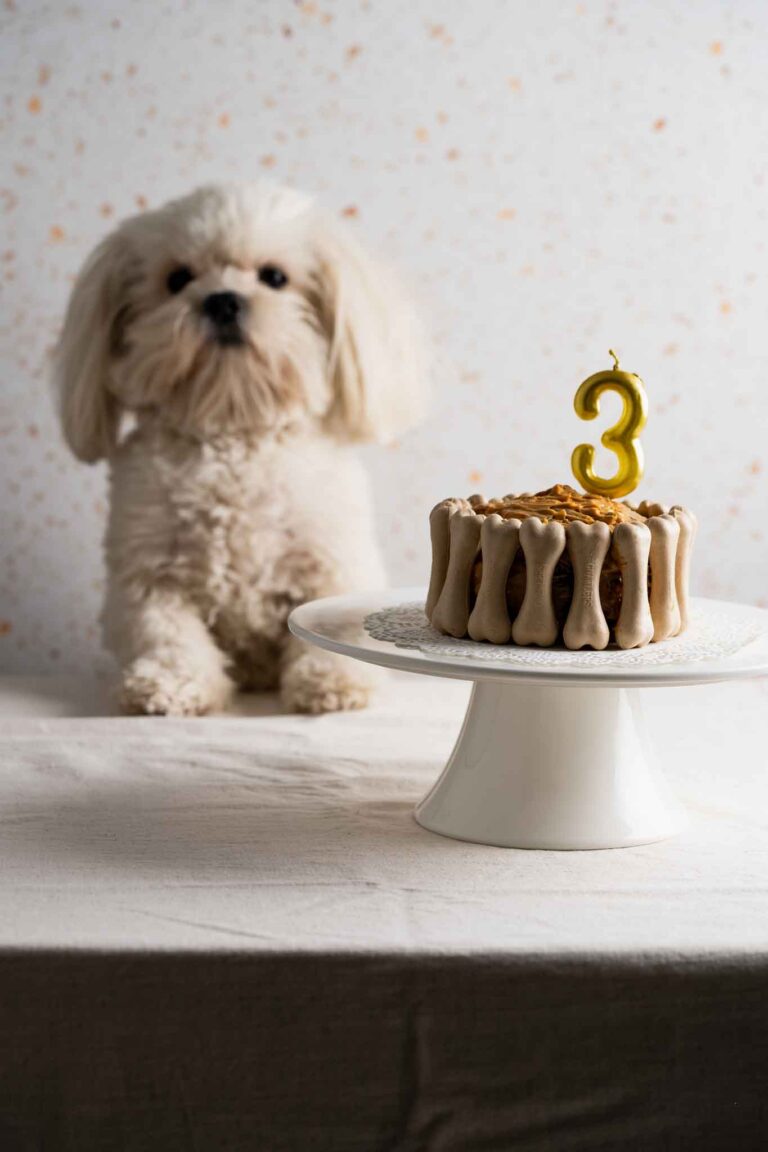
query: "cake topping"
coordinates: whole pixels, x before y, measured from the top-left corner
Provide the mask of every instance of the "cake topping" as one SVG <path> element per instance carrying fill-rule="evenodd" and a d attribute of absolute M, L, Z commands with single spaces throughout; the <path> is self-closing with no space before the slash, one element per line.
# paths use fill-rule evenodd
<path fill-rule="evenodd" d="M 535 517 L 546 523 L 552 521 L 564 523 L 579 521 L 588 524 L 600 521 L 612 528 L 622 523 L 646 524 L 644 517 L 624 504 L 597 494 L 582 494 L 567 484 L 558 484 L 550 488 L 534 494 L 510 495 L 473 506 L 476 514 L 483 515 L 499 514 L 503 519 L 524 519 Z"/>

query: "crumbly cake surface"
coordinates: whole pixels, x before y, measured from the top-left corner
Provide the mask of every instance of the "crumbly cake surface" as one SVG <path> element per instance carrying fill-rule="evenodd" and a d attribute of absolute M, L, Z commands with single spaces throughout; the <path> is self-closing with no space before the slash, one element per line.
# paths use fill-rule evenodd
<path fill-rule="evenodd" d="M 606 497 L 594 494 L 583 494 L 566 484 L 557 484 L 550 488 L 534 494 L 511 495 L 481 503 L 473 503 L 474 511 L 480 515 L 498 514 L 504 519 L 524 519 L 533 516 L 544 522 L 555 521 L 563 523 L 578 521 L 589 524 L 600 521 L 612 528 L 621 523 L 645 523 L 647 519 L 625 505 Z"/>

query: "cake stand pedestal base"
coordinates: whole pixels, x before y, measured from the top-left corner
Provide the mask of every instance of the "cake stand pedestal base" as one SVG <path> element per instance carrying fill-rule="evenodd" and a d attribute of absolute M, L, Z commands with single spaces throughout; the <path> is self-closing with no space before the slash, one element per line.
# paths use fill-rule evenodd
<path fill-rule="evenodd" d="M 347 594 L 305 604 L 292 612 L 288 626 L 299 639 L 345 656 L 408 672 L 475 681 L 460 737 L 438 782 L 416 809 L 416 821 L 425 828 L 447 837 L 502 847 L 534 849 L 606 849 L 649 843 L 671 836 L 686 824 L 680 809 L 655 766 L 642 723 L 642 689 L 701 684 L 768 676 L 768 611 L 748 606 L 694 598 L 690 605 L 691 634 L 664 651 L 673 659 L 658 659 L 655 645 L 629 654 L 622 667 L 574 653 L 578 660 L 516 661 L 514 649 L 507 654 L 508 661 L 488 660 L 488 646 L 460 642 L 446 652 L 441 639 L 436 651 L 423 612 L 425 588 Z"/>
<path fill-rule="evenodd" d="M 624 687 L 557 686 L 482 680 L 474 683 L 464 723 L 452 754 L 436 785 L 416 808 L 415 818 L 424 828 L 448 837 L 497 846 L 533 849 L 607 849 L 658 841 L 676 833 L 686 821 L 656 766 L 645 735 L 640 694 Z"/>

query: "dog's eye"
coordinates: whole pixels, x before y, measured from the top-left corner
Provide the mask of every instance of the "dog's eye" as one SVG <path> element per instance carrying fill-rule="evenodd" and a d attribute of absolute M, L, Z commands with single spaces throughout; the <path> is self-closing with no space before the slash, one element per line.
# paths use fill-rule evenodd
<path fill-rule="evenodd" d="M 169 292 L 173 294 L 179 294 L 194 278 L 194 274 L 188 266 L 179 266 L 169 273 L 166 281 Z"/>
<path fill-rule="evenodd" d="M 276 265 L 270 264 L 265 264 L 258 269 L 258 279 L 271 288 L 277 290 L 281 289 L 286 286 L 288 282 L 288 278 L 284 271 Z"/>

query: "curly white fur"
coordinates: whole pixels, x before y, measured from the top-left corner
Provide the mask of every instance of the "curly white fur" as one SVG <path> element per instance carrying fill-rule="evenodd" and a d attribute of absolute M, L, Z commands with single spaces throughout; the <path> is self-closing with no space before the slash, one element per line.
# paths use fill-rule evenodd
<path fill-rule="evenodd" d="M 303 646 L 287 634 L 286 617 L 293 606 L 313 597 L 384 585 L 384 575 L 372 525 L 367 480 L 350 444 L 359 439 L 385 439 L 420 416 L 424 395 L 423 366 L 414 315 L 388 272 L 372 262 L 342 228 L 297 192 L 261 184 L 245 187 L 213 186 L 125 222 L 90 256 L 74 287 L 55 361 L 64 433 L 76 456 L 90 462 L 106 457 L 111 465 L 111 508 L 106 547 L 109 580 L 104 615 L 105 641 L 123 665 L 122 700 L 128 712 L 198 715 L 224 706 L 234 686 L 281 689 L 287 706 L 309 713 L 365 706 L 374 677 L 366 667 Z M 206 312 L 206 300 L 221 292 L 235 293 L 241 311 L 226 341 Z M 288 282 L 277 290 L 258 278 L 264 267 L 280 268 Z M 183 267 L 190 278 L 182 289 L 170 290 L 169 274 Z"/>

